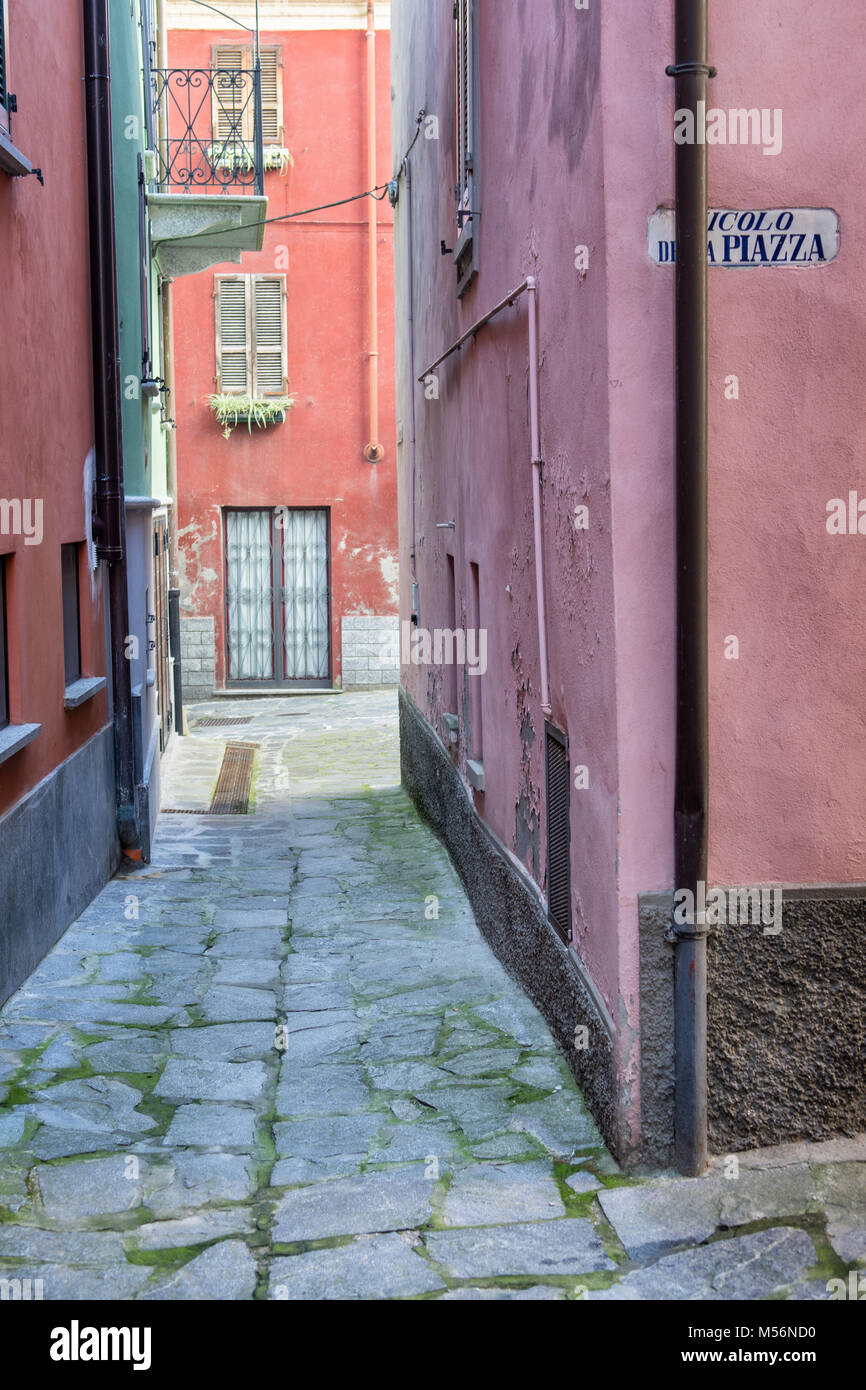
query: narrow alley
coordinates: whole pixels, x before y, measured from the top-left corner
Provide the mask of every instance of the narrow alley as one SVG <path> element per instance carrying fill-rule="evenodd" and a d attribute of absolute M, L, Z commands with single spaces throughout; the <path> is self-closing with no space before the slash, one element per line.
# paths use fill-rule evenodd
<path fill-rule="evenodd" d="M 453 1299 L 828 1298 L 828 1279 L 846 1280 L 866 1248 L 862 1196 L 866 1149 L 858 1140 L 756 1152 L 715 1162 L 705 1180 L 627 1177 L 609 1156 L 543 1021 L 482 940 L 450 861 L 399 785 L 396 699 L 392 693 L 201 703 L 190 714 L 190 735 L 171 748 L 152 863 L 110 882 L 0 1013 L 0 1279 L 40 1281 L 44 1299 Z M 207 815 L 227 741 L 254 746 L 249 814 Z"/>

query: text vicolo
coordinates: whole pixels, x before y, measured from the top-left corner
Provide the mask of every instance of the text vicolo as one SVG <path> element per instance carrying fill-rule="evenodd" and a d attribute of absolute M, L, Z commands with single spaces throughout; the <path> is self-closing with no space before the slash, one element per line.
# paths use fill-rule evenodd
<path fill-rule="evenodd" d="M 708 212 L 707 260 L 709 265 L 730 268 L 762 266 L 773 267 L 785 266 L 810 267 L 827 265 L 836 258 L 839 248 L 839 222 L 837 214 L 829 208 L 768 208 L 752 210 L 714 209 Z M 656 264 L 668 265 L 676 262 L 676 218 L 673 209 L 659 208 L 650 217 L 648 228 L 649 252 Z"/>

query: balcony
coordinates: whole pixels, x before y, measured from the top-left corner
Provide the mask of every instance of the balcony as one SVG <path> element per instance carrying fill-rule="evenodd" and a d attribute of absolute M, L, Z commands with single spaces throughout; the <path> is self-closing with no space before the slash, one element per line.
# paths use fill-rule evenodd
<path fill-rule="evenodd" d="M 261 251 L 267 207 L 264 186 L 265 158 L 262 137 L 261 72 L 257 66 L 251 69 L 151 69 L 154 138 L 146 172 L 148 209 L 150 214 L 155 257 L 162 273 L 171 278 L 192 274 L 222 262 L 240 262 L 243 251 Z"/>

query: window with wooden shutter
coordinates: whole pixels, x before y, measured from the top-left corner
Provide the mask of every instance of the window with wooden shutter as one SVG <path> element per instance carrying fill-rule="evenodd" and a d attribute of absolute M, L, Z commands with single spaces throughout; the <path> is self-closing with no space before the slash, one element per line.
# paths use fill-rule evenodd
<path fill-rule="evenodd" d="M 567 738 L 561 731 L 546 722 L 547 865 L 548 912 L 553 926 L 564 942 L 569 943 L 571 935 L 570 824 L 571 781 Z"/>
<path fill-rule="evenodd" d="M 5 0 L 0 0 L 0 128 L 7 133 L 9 132 L 9 96 L 7 82 L 7 17 Z"/>
<path fill-rule="evenodd" d="M 282 65 L 280 47 L 262 47 L 260 51 L 263 143 L 266 146 L 271 145 L 283 147 Z"/>
<path fill-rule="evenodd" d="M 237 45 L 219 45 L 212 49 L 212 66 L 216 74 L 213 84 L 213 131 L 216 142 L 230 150 L 233 145 L 251 144 L 253 136 L 252 82 L 250 72 L 249 50 Z"/>
<path fill-rule="evenodd" d="M 282 277 L 252 277 L 253 353 L 254 389 L 257 398 L 284 394 L 286 389 L 286 345 L 284 305 L 284 283 Z"/>
<path fill-rule="evenodd" d="M 285 301 L 285 276 L 215 276 L 217 392 L 249 396 L 258 399 L 285 395 L 287 388 L 287 354 Z"/>
<path fill-rule="evenodd" d="M 222 144 L 236 144 L 252 147 L 255 136 L 255 110 L 253 96 L 254 53 L 252 47 L 239 45 L 216 45 L 212 50 L 212 66 L 216 73 L 213 90 L 213 128 L 215 138 Z M 277 46 L 262 46 L 260 51 L 263 145 L 283 145 L 282 72 L 281 48 Z"/>
<path fill-rule="evenodd" d="M 479 205 L 479 91 L 478 0 L 455 0 L 456 152 L 456 206 L 458 225 L 458 240 L 454 255 L 458 273 L 458 295 L 462 297 L 478 270 L 478 238 L 475 220 Z"/>
<path fill-rule="evenodd" d="M 217 391 L 235 394 L 246 394 L 252 390 L 252 377 L 250 357 L 249 310 L 249 278 L 244 276 L 227 278 L 216 277 L 216 329 Z"/>
<path fill-rule="evenodd" d="M 63 624 L 65 684 L 69 686 L 81 679 L 81 661 L 79 575 L 80 544 L 72 543 L 61 545 L 62 608 Z"/>

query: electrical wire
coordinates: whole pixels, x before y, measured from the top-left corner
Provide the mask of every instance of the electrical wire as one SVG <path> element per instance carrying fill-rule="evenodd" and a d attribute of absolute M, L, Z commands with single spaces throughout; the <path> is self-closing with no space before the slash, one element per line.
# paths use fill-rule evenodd
<path fill-rule="evenodd" d="M 279 223 L 309 215 L 321 211 L 337 208 L 368 197 L 381 201 L 387 196 L 390 184 L 386 183 L 367 191 L 325 204 L 291 213 L 279 215 L 243 225 L 245 230 Z M 422 123 L 426 115 L 426 111 L 422 109 L 416 118 L 416 133 L 406 152 L 400 165 L 401 171 L 420 136 Z M 183 238 L 184 243 L 200 237 L 219 235 L 212 228 L 196 233 L 191 233 Z M 400 174 L 395 174 L 395 180 Z"/>
<path fill-rule="evenodd" d="M 373 198 L 377 201 L 382 201 L 387 194 L 389 184 L 383 184 L 373 189 L 340 200 L 291 213 L 279 215 L 256 222 L 244 224 L 242 229 L 246 230 L 282 222 L 309 215 L 313 213 L 338 207 L 369 197 Z M 202 236 L 215 236 L 221 233 L 211 228 L 201 232 L 185 235 L 182 240 L 187 242 Z M 214 203 L 218 203 L 218 199 L 214 199 Z"/>
<path fill-rule="evenodd" d="M 394 173 L 392 181 L 396 181 L 400 176 L 405 166 L 405 164 L 420 137 L 422 124 L 427 114 L 426 109 L 422 108 L 419 112 L 416 118 L 416 131 L 413 139 L 400 162 L 397 171 Z"/>

